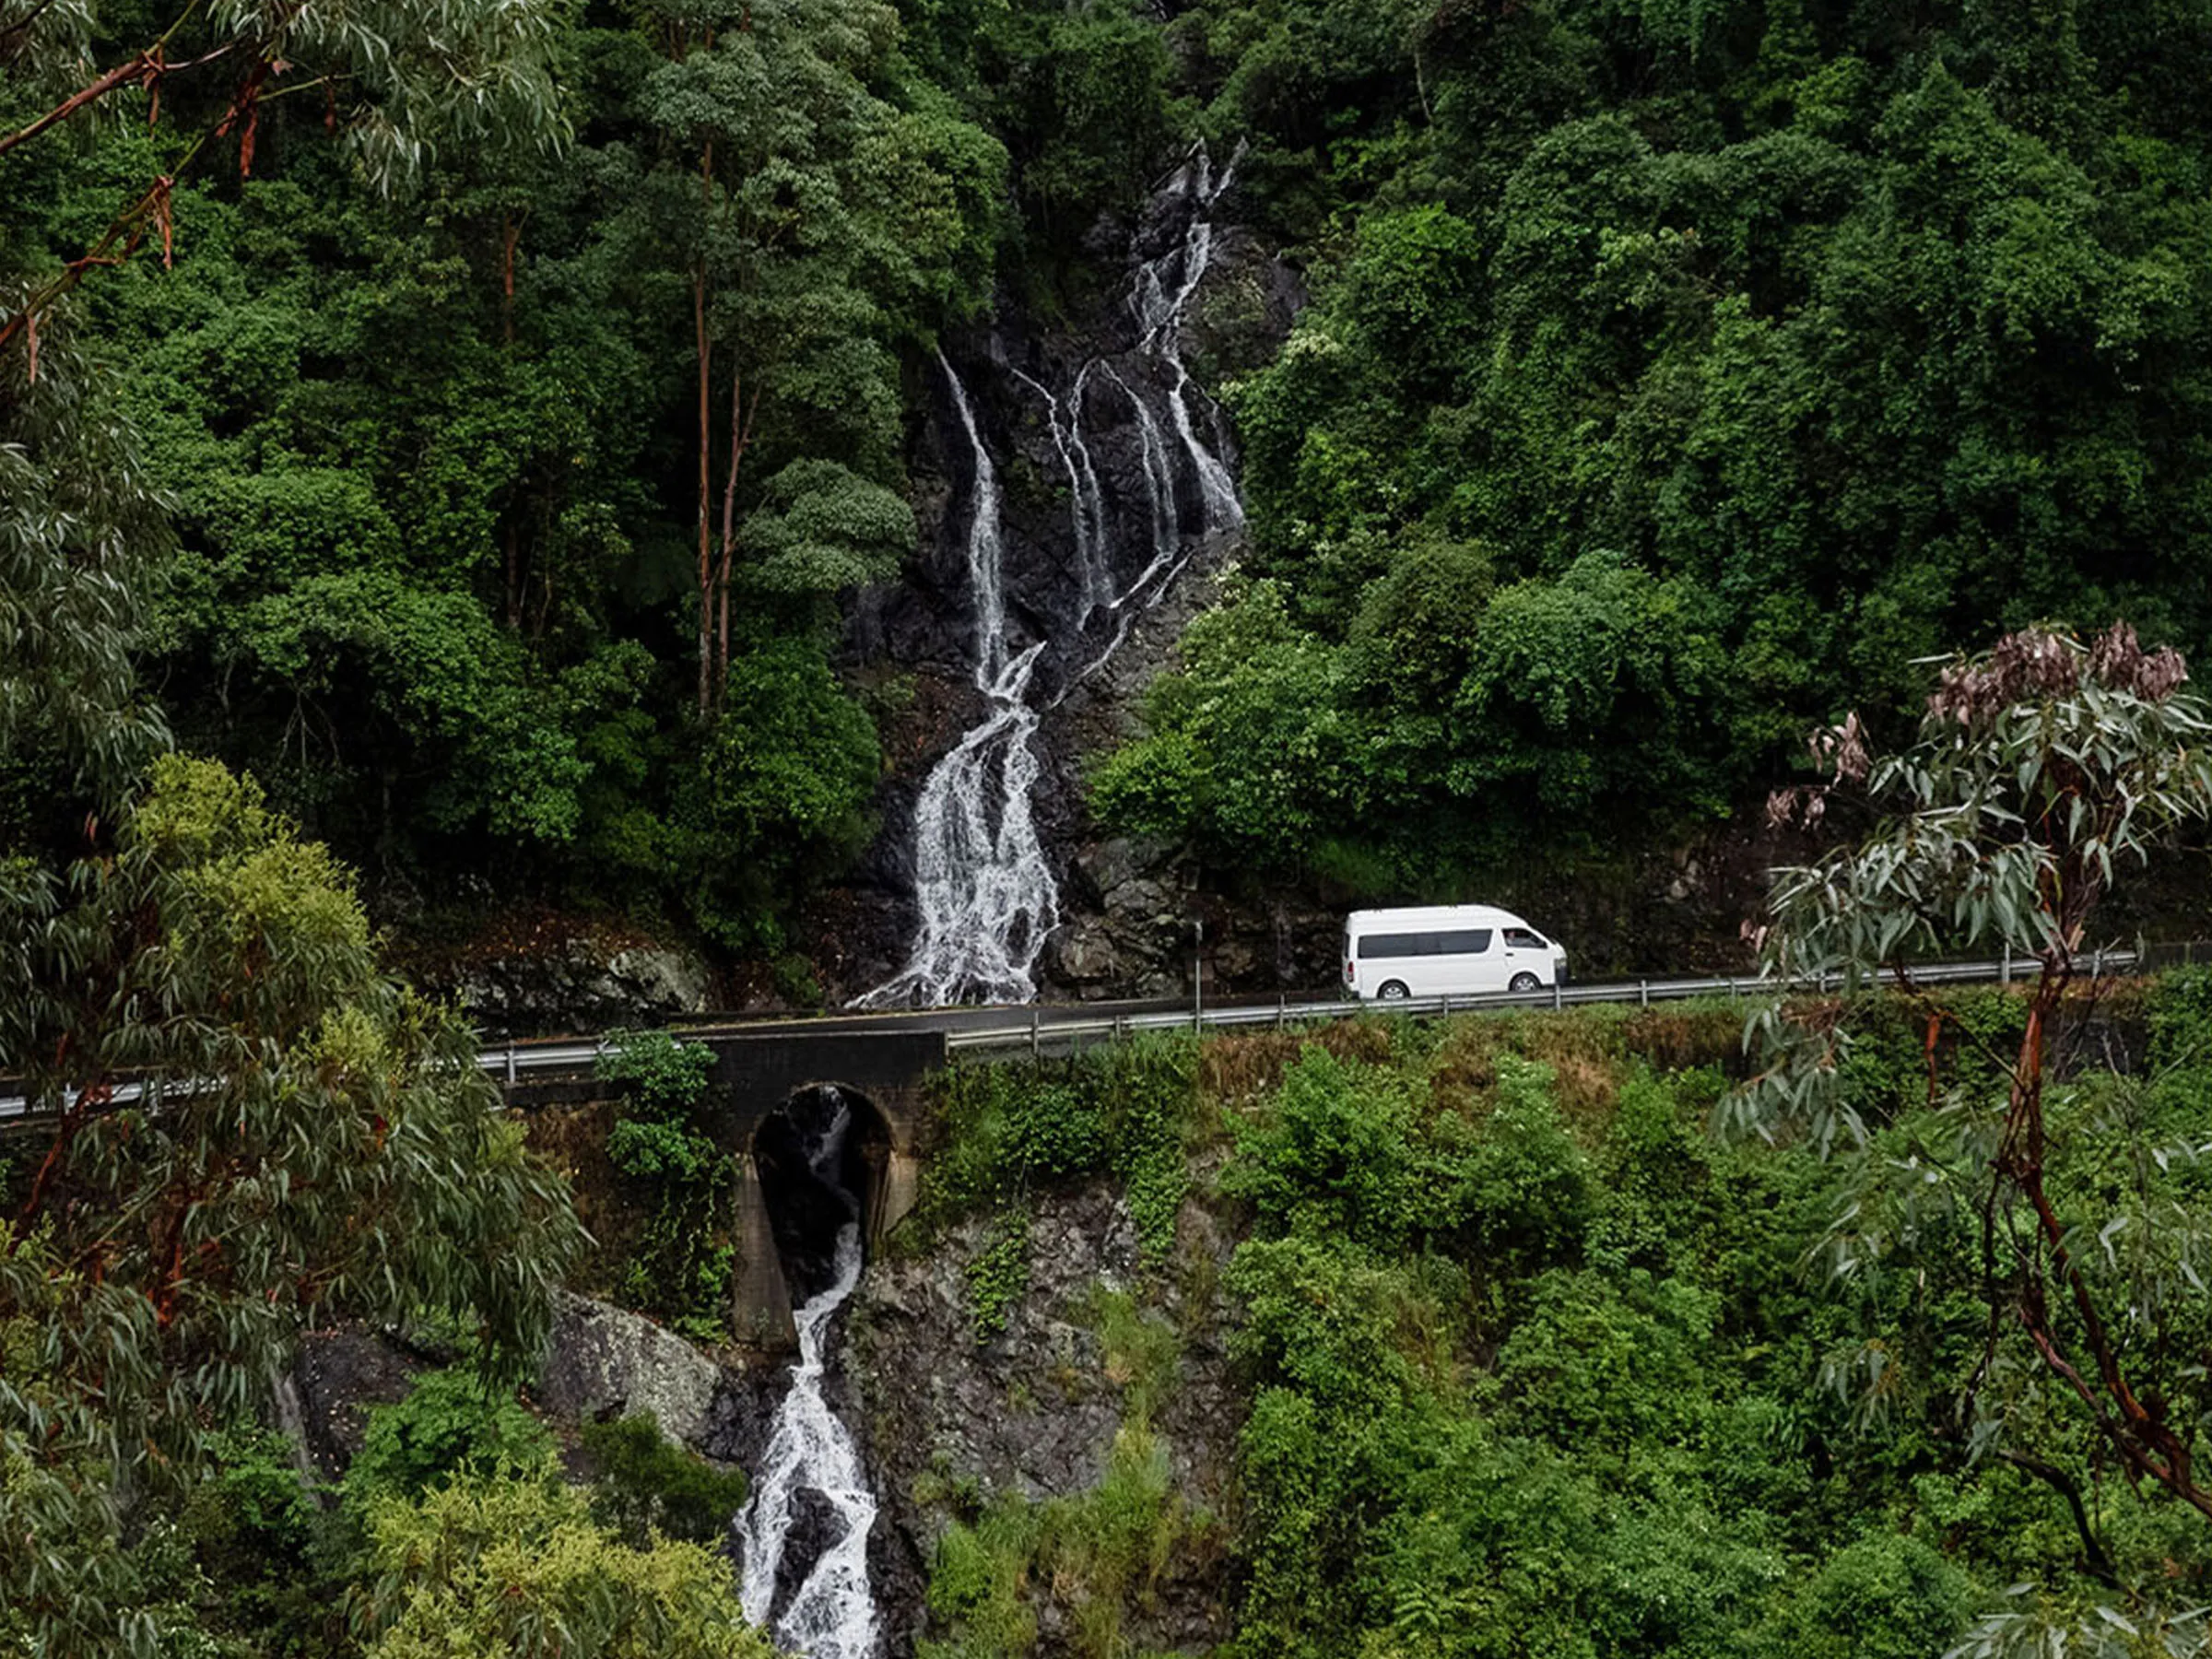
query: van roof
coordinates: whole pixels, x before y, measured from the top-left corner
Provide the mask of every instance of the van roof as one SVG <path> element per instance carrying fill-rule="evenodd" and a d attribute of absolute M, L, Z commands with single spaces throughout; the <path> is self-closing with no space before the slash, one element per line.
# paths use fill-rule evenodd
<path fill-rule="evenodd" d="M 1351 912 L 1347 918 L 1347 930 L 1365 930 L 1380 927 L 1465 924 L 1515 925 L 1533 929 L 1533 925 L 1516 914 L 1490 905 L 1454 905 L 1363 910 Z"/>

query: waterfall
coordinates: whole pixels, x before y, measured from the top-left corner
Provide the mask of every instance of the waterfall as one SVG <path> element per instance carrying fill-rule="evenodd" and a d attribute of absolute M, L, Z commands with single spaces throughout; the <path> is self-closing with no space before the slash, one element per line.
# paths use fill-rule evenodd
<path fill-rule="evenodd" d="M 1031 971 L 1045 937 L 1057 920 L 1057 888 L 1036 830 L 1030 796 L 1041 768 L 1031 743 L 1040 715 L 1025 700 L 1043 641 L 1010 655 L 1005 593 L 1000 487 L 965 387 L 943 355 L 939 357 L 972 458 L 967 556 L 976 616 L 973 681 L 989 700 L 985 715 L 930 772 L 916 806 L 914 843 L 920 932 L 905 969 L 859 1000 L 860 1006 L 942 1005 L 975 995 L 988 1001 L 1026 1001 L 1035 994 Z"/>
<path fill-rule="evenodd" d="M 273 1373 L 271 1397 L 276 1428 L 286 1441 L 302 1487 L 311 1490 L 321 1484 L 321 1477 L 309 1449 L 304 1411 L 295 1375 L 289 1370 Z"/>
<path fill-rule="evenodd" d="M 809 1489 L 826 1500 L 838 1529 L 770 1628 L 781 1648 L 813 1659 L 872 1659 L 879 1644 L 879 1620 L 869 1581 L 866 1542 L 878 1509 L 851 1433 L 830 1408 L 821 1390 L 829 1325 L 857 1283 L 863 1263 L 859 1206 L 843 1183 L 841 1166 L 852 1114 L 841 1096 L 832 1088 L 821 1091 L 832 1109 L 806 1147 L 809 1169 L 841 1201 L 847 1214 L 835 1237 L 832 1282 L 794 1312 L 800 1360 L 791 1369 L 792 1385 L 775 1413 L 750 1502 L 735 1524 L 741 1561 L 741 1600 L 747 1618 L 756 1624 L 770 1625 L 786 1544 L 796 1514 L 795 1494 Z"/>
<path fill-rule="evenodd" d="M 1213 424 L 1215 409 L 1191 379 L 1182 350 L 1186 312 L 1213 260 L 1212 211 L 1234 178 L 1235 159 L 1216 178 L 1203 144 L 1193 150 L 1162 192 L 1186 217 L 1182 237 L 1163 253 L 1135 264 L 1125 307 L 1135 334 L 1130 347 L 1088 359 L 1073 375 L 1065 396 L 1017 368 L 1007 371 L 1041 397 L 1053 451 L 1068 480 L 1077 591 L 1060 603 L 1029 605 L 1028 614 L 1059 618 L 1043 639 L 1018 640 L 1008 614 L 1000 482 L 963 382 L 941 352 L 938 359 L 971 458 L 966 565 L 975 617 L 972 680 L 988 700 L 984 714 L 927 776 L 915 807 L 913 846 L 919 929 L 904 968 L 854 1002 L 859 1007 L 1032 999 L 1036 959 L 1059 918 L 1058 889 L 1037 831 L 1031 796 L 1041 770 L 1033 744 L 1041 712 L 1029 700 L 1039 661 L 1049 653 L 1061 685 L 1049 708 L 1112 658 L 1139 613 L 1155 602 L 1206 539 L 1243 524 L 1243 512 L 1219 442 L 1201 436 L 1194 401 Z M 1121 537 L 1087 429 L 1103 406 L 1127 406 L 1144 499 L 1131 512 L 1146 534 Z M 1187 477 L 1196 512 L 1185 513 L 1178 485 Z"/>

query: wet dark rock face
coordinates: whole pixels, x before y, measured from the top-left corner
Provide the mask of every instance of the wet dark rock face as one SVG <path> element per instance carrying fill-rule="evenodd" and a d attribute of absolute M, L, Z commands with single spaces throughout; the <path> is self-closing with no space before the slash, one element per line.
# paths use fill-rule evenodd
<path fill-rule="evenodd" d="M 1182 402 L 1197 446 L 1234 471 L 1234 432 L 1202 387 L 1272 357 L 1304 297 L 1292 270 L 1238 224 L 1235 184 L 1207 197 L 1192 182 L 1222 175 L 1196 156 L 1165 178 L 1135 221 L 1102 221 L 1089 239 L 1106 263 L 1119 248 L 1124 267 L 1081 318 L 1046 328 L 1006 304 L 989 325 L 947 341 L 946 356 L 966 387 L 1002 487 L 1006 609 L 1018 637 L 1045 642 L 1029 700 L 1043 713 L 1036 742 L 1042 768 L 1033 804 L 1072 947 L 1049 944 L 1038 969 L 1043 996 L 1154 994 L 1182 982 L 1172 940 L 1157 936 L 1151 888 L 1112 892 L 1071 875 L 1096 836 L 1083 806 L 1085 767 L 1134 730 L 1135 699 L 1171 657 L 1184 623 L 1210 600 L 1241 540 L 1178 429 L 1170 394 L 1176 379 L 1147 324 L 1145 281 L 1178 285 L 1185 269 L 1203 269 L 1180 311 L 1181 358 L 1191 376 Z M 915 364 L 914 404 L 929 411 L 910 456 L 923 540 L 901 581 L 859 594 L 848 617 L 847 656 L 865 676 L 910 676 L 913 704 L 887 734 L 892 772 L 878 801 L 882 830 L 852 879 L 818 904 L 804 940 L 833 1000 L 842 1000 L 886 980 L 903 964 L 916 927 L 912 817 L 924 778 L 982 710 L 972 678 L 977 619 L 966 563 L 968 450 L 942 371 L 927 360 Z M 1080 529 L 1078 476 L 1096 479 L 1096 520 Z M 1188 244 L 1201 217 L 1206 238 L 1194 258 Z M 1166 865 L 1169 848 L 1140 854 Z"/>

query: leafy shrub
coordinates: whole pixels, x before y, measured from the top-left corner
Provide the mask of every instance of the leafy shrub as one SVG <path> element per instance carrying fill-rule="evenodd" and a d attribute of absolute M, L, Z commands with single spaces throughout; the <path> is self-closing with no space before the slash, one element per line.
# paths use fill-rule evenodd
<path fill-rule="evenodd" d="M 1961 1633 L 1973 1608 L 1970 1579 L 1934 1548 L 1917 1538 L 1885 1534 L 1853 1542 L 1830 1555 L 1786 1604 L 1765 1649 L 1778 1659 L 1919 1659 L 1947 1650 Z"/>
<path fill-rule="evenodd" d="M 598 1079 L 622 1087 L 628 1112 L 641 1121 L 655 1123 L 683 1123 L 700 1103 L 710 1085 L 713 1063 L 713 1051 L 705 1044 L 686 1042 L 666 1031 L 611 1032 L 594 1067 Z"/>
<path fill-rule="evenodd" d="M 1454 1179 L 1443 1204 L 1452 1223 L 1492 1273 L 1527 1274 L 1576 1259 L 1595 1211 L 1595 1192 L 1589 1159 L 1569 1133 L 1551 1097 L 1551 1068 L 1506 1054 L 1498 1059 L 1497 1101 L 1474 1143 L 1445 1165 Z"/>
<path fill-rule="evenodd" d="M 735 1247 L 729 1236 L 736 1167 L 711 1133 L 712 1050 L 661 1031 L 618 1033 L 598 1061 L 598 1077 L 625 1089 L 622 1106 L 606 1141 L 610 1162 L 644 1189 L 650 1212 L 618 1283 L 629 1305 L 660 1315 L 694 1340 L 712 1342 L 727 1333 L 729 1279 L 735 1268 Z"/>
<path fill-rule="evenodd" d="M 1088 1172 L 1101 1164 L 1107 1145 L 1105 1124 L 1094 1097 L 1071 1082 L 1039 1083 L 1019 1091 L 1009 1103 L 1006 1154 L 1024 1174 L 1051 1181 Z"/>
<path fill-rule="evenodd" d="M 1029 1274 L 1030 1215 L 1026 1209 L 1014 1209 L 1001 1217 L 964 1271 L 969 1293 L 971 1329 L 980 1343 L 1004 1332 L 1011 1311 L 1026 1290 Z"/>
<path fill-rule="evenodd" d="M 660 1539 L 634 1547 L 592 1521 L 584 1494 L 549 1477 L 475 1472 L 410 1501 L 387 1494 L 370 1511 L 370 1577 L 360 1605 L 370 1659 L 436 1659 L 454 1655 L 529 1653 L 546 1659 L 772 1659 L 767 1641 L 745 1620 L 727 1561 L 700 1545 Z"/>
<path fill-rule="evenodd" d="M 1039 1623 L 1036 1598 L 1049 1595 L 1057 1603 L 1071 1634 L 1070 1650 L 1083 1659 L 1112 1659 L 1129 1651 L 1122 1634 L 1128 1612 L 1149 1595 L 1177 1557 L 1210 1541 L 1217 1524 L 1188 1505 L 1176 1491 L 1164 1443 L 1146 1429 L 1125 1425 L 1115 1436 L 1100 1483 L 1088 1491 L 1035 1503 L 1007 1493 L 990 1501 L 977 1518 L 950 1526 L 938 1542 L 926 1594 L 928 1609 L 950 1640 L 923 1641 L 917 1652 L 930 1659 L 1011 1659 L 1035 1651 Z"/>
<path fill-rule="evenodd" d="M 178 1528 L 208 1590 L 206 1622 L 218 1631 L 253 1641 L 264 1653 L 307 1656 L 322 1653 L 341 1638 L 336 1606 L 342 1595 L 343 1524 L 319 1504 L 295 1460 L 297 1447 L 283 1435 L 257 1429 L 239 1429 L 216 1437 L 216 1461 L 186 1499 Z"/>
<path fill-rule="evenodd" d="M 1121 1178 L 1144 1253 L 1150 1261 L 1163 1260 L 1173 1240 L 1175 1219 L 1189 1184 L 1184 1146 L 1196 1113 L 1195 1045 L 1185 1037 L 1120 1043 L 1065 1061 L 956 1065 L 933 1079 L 933 1105 L 940 1143 L 927 1163 L 915 1238 L 980 1208 L 1022 1203 L 1036 1185 L 1109 1174 Z"/>
<path fill-rule="evenodd" d="M 1264 1120 L 1240 1132 L 1238 1160 L 1223 1174 L 1223 1191 L 1251 1201 L 1265 1232 L 1343 1238 L 1381 1246 L 1396 1242 L 1416 1220 L 1417 1191 L 1409 1152 L 1415 1112 L 1404 1080 L 1385 1069 L 1348 1065 L 1319 1047 L 1312 1047 L 1287 1075 Z"/>
<path fill-rule="evenodd" d="M 643 1547 L 653 1532 L 700 1544 L 713 1544 L 724 1537 L 746 1500 L 747 1482 L 742 1470 L 721 1468 L 666 1439 L 653 1418 L 640 1414 L 582 1426 L 581 1441 L 596 1472 L 592 1504 L 594 1517 L 633 1547 Z"/>
<path fill-rule="evenodd" d="M 491 1387 L 474 1368 L 460 1366 L 418 1374 L 404 1400 L 371 1408 L 361 1449 L 347 1470 L 345 1486 L 350 1506 L 388 1496 L 409 1500 L 465 1469 L 543 1469 L 550 1465 L 554 1449 L 550 1433 L 508 1393 Z"/>

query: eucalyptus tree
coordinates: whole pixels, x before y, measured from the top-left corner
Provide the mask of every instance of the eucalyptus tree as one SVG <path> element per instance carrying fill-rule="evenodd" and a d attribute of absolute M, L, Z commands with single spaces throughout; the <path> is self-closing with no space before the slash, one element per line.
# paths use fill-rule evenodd
<path fill-rule="evenodd" d="M 212 763 L 169 756 L 98 853 L 0 892 L 0 937 L 11 941 L 7 984 L 0 997 L 0 1071 L 20 1078 L 31 1114 L 0 1167 L 0 1639 L 51 1656 L 155 1652 L 160 1621 L 140 1603 L 136 1559 L 125 1541 L 202 1463 L 211 1430 L 256 1408 L 304 1327 L 341 1318 L 433 1322 L 480 1335 L 490 1355 L 527 1360 L 542 1336 L 547 1295 L 582 1238 L 560 1179 L 533 1161 L 474 1061 L 472 1036 L 451 1012 L 423 1002 L 381 971 L 371 932 L 343 870 L 265 806 L 257 787 Z"/>
<path fill-rule="evenodd" d="M 1824 998 L 1764 1007 L 1746 1032 L 1762 1067 L 1724 1110 L 1733 1124 L 1857 1151 L 1854 1188 L 1822 1249 L 1835 1273 L 1855 1275 L 1960 1221 L 1977 1237 L 1988 1334 L 1960 1403 L 1975 1448 L 2013 1461 L 2066 1492 L 2091 1561 L 2101 1560 L 2074 1477 L 2031 1444 L 2038 1432 L 2088 1434 L 2093 1462 L 2212 1517 L 2212 1488 L 2196 1468 L 2212 1394 L 2188 1349 L 2210 1310 L 2204 1277 L 2212 1231 L 2162 1175 L 2212 1152 L 2201 1124 L 2163 1145 L 2053 1073 L 2062 1027 L 2097 994 L 2083 974 L 2101 902 L 2163 841 L 2212 816 L 2212 710 L 2184 690 L 2186 665 L 2174 649 L 2147 650 L 2118 624 L 2086 643 L 2049 629 L 2028 629 L 1943 668 L 1912 747 L 1877 758 L 1856 715 L 1814 737 L 1830 780 L 1779 794 L 1770 806 L 1776 821 L 1819 821 L 1854 799 L 1877 815 L 1865 833 L 1814 865 L 1777 871 L 1760 941 L 1767 969 L 1777 978 L 1896 986 L 1924 1021 L 1931 1115 L 1905 1151 L 1870 1151 L 1875 1130 L 1851 1094 L 1853 1001 Z M 1993 1032 L 1915 974 L 1915 962 L 1957 950 L 2015 954 L 2029 979 L 2018 1029 Z M 2117 1140 L 2122 1176 L 2094 1167 Z M 1945 1054 L 1961 1052 L 1975 1064 L 1946 1071 Z M 1868 1359 L 1877 1388 L 1888 1359 Z"/>
<path fill-rule="evenodd" d="M 175 187 L 200 163 L 234 146 L 240 173 L 251 172 L 265 108 L 304 94 L 320 103 L 325 125 L 342 134 L 379 187 L 390 189 L 416 176 L 440 144 L 482 148 L 553 147 L 564 130 L 547 58 L 557 14 L 541 0 L 185 0 L 157 34 L 130 41 L 103 66 L 93 56 L 96 43 L 124 23 L 88 0 L 7 0 L 0 6 L 0 202 L 37 167 L 38 142 L 88 122 L 114 122 L 126 109 L 149 133 L 115 168 L 125 182 L 111 218 L 88 243 L 56 249 L 0 300 L 0 353 L 21 338 L 32 374 L 41 320 L 91 271 L 126 261 L 152 238 L 171 255 Z"/>
<path fill-rule="evenodd" d="M 149 482 L 134 436 L 100 394 L 100 382 L 72 344 L 53 341 L 39 380 L 0 386 L 0 779 L 14 783 L 0 809 L 0 892 L 11 880 L 6 856 L 55 829 L 28 811 L 29 779 L 39 776 L 52 799 L 109 798 L 162 739 L 162 723 L 136 684 L 130 651 L 166 541 L 161 499 Z M 0 945 L 0 998 L 9 989 L 6 947 Z"/>

